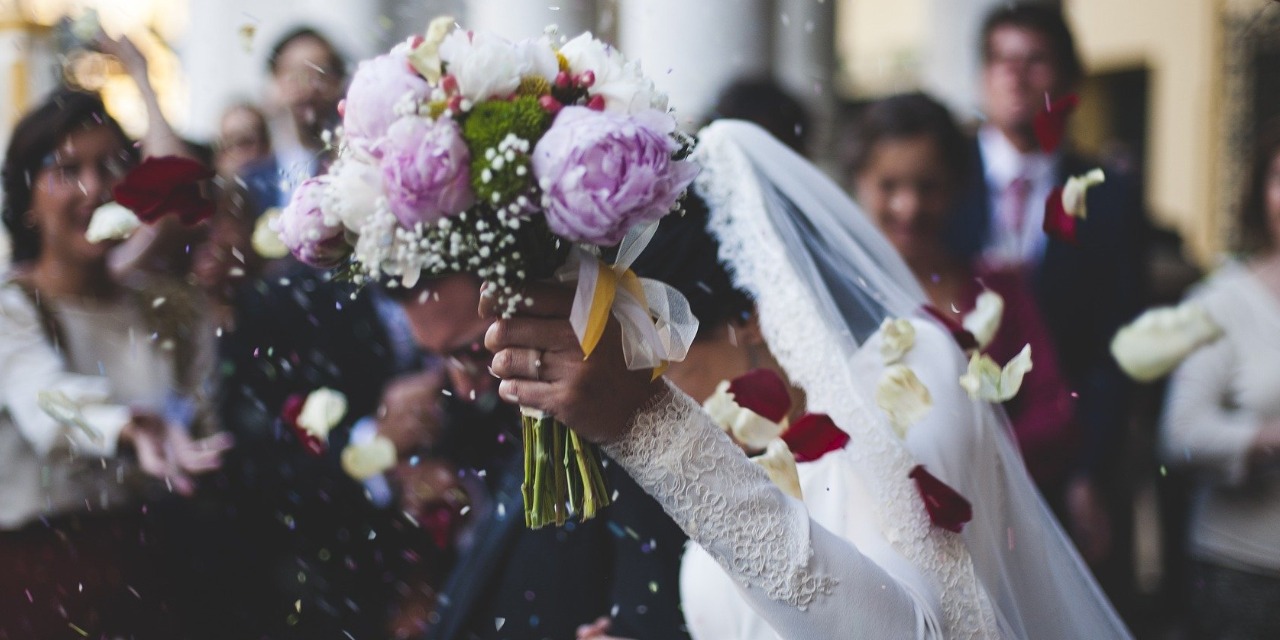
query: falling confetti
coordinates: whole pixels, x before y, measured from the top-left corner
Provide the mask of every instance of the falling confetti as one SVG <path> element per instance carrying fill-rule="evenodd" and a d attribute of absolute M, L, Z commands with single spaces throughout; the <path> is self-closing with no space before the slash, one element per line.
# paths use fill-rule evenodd
<path fill-rule="evenodd" d="M 255 24 L 247 23 L 240 27 L 238 31 L 242 47 L 246 53 L 252 52 L 254 39 L 257 28 Z"/>

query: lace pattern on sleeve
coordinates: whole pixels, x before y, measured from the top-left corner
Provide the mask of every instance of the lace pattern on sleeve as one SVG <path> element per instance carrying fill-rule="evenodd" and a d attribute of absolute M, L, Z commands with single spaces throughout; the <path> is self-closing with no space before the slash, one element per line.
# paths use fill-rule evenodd
<path fill-rule="evenodd" d="M 699 405 L 682 393 L 670 389 L 633 418 L 633 427 L 625 438 L 605 446 L 607 453 L 659 502 L 674 520 L 743 586 L 759 588 L 770 598 L 803 610 L 836 584 L 835 579 L 813 574 L 809 568 L 812 555 L 808 515 L 800 505 L 787 499 L 721 430 L 714 427 Z"/>

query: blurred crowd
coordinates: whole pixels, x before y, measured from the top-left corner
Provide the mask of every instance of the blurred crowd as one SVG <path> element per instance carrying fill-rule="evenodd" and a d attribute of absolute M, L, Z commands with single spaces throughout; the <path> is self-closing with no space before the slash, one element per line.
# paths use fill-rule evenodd
<path fill-rule="evenodd" d="M 75 637 L 196 638 L 685 638 L 676 584 L 684 535 L 616 466 L 606 468 L 615 504 L 594 521 L 532 531 L 520 523 L 522 466 L 517 409 L 499 400 L 482 339 L 489 323 L 478 316 L 479 283 L 460 275 L 405 289 L 364 286 L 255 249 L 254 236 L 301 182 L 326 170 L 332 155 L 325 132 L 338 125 L 348 63 L 323 33 L 299 27 L 274 44 L 267 67 L 271 94 L 289 110 L 288 128 L 277 130 L 254 100 L 228 106 L 210 146 L 181 139 L 165 121 L 148 80 L 146 61 L 127 39 L 98 41 L 133 77 L 148 108 L 149 126 L 141 141 L 129 139 L 95 95 L 62 88 L 29 112 L 15 128 L 3 163 L 3 220 L 13 244 L 13 264 L 0 283 L 0 555 L 0 639 Z M 1148 226 L 1135 167 L 1110 167 L 1065 148 L 1041 150 L 1032 123 L 1047 101 L 1074 93 L 1085 75 L 1069 27 L 1055 8 L 1002 4 L 987 18 L 981 34 L 983 121 L 969 127 L 926 93 L 901 94 L 863 105 L 837 140 L 836 175 L 916 275 L 938 313 L 960 321 L 985 290 L 1001 294 L 1005 322 L 985 351 L 1004 363 L 1030 343 L 1036 364 L 1007 410 L 1030 475 L 1117 607 L 1139 637 L 1280 638 L 1280 484 L 1275 473 L 1280 427 L 1280 128 L 1263 136 L 1239 211 L 1243 242 L 1234 258 L 1189 294 L 1235 310 L 1224 339 L 1185 362 L 1166 387 L 1130 382 L 1109 353 L 1111 337 L 1146 307 L 1178 299 L 1194 278 L 1155 280 L 1152 265 L 1168 241 Z M 130 168 L 151 155 L 192 157 L 216 169 L 213 217 L 193 227 L 167 218 L 120 243 L 87 241 L 89 218 Z M 769 80 L 745 78 L 725 89 L 712 117 L 752 119 L 802 154 L 816 146 L 804 106 Z M 1045 200 L 1067 178 L 1100 166 L 1107 180 L 1088 193 L 1088 222 L 1073 245 L 1044 234 Z M 290 401 L 322 387 L 342 392 L 349 408 L 324 447 L 307 448 L 282 415 Z M 399 463 L 388 473 L 357 481 L 342 469 L 343 448 L 381 436 L 393 442 Z M 1159 535 L 1160 590 L 1138 589 L 1135 537 Z M 1160 519 L 1154 532 L 1135 517 L 1153 486 Z"/>

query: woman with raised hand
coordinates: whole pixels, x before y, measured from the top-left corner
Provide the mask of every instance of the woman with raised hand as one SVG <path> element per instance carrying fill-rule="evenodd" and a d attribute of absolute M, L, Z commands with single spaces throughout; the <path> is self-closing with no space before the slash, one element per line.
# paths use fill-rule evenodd
<path fill-rule="evenodd" d="M 7 604 L 0 619 L 0 635 L 12 637 L 55 637 L 72 629 L 89 636 L 129 634 L 139 638 L 175 637 L 164 625 L 164 594 L 147 555 L 155 543 L 148 537 L 146 510 L 139 508 L 146 490 L 193 494 L 196 475 L 216 468 L 229 441 L 220 435 L 197 441 L 188 434 L 203 379 L 191 330 L 193 315 L 175 302 L 115 280 L 106 260 L 114 241 L 92 242 L 85 237 L 91 219 L 135 160 L 131 142 L 95 95 L 60 89 L 17 124 L 3 164 L 4 222 L 13 240 L 14 267 L 0 287 L 0 548 L 6 572 L 0 578 L 0 596 Z M 140 483 L 138 469 L 155 481 Z"/>
<path fill-rule="evenodd" d="M 724 121 L 703 131 L 696 156 L 703 169 L 695 186 L 709 213 L 670 217 L 650 247 L 656 253 L 708 232 L 712 240 L 637 263 L 639 275 L 665 278 L 693 299 L 717 283 L 681 267 L 701 253 L 716 250 L 728 281 L 752 303 L 745 315 L 708 316 L 704 336 L 664 379 L 626 369 L 614 326 L 586 360 L 567 319 L 573 294 L 547 286 L 530 291 L 532 304 L 518 316 L 496 321 L 486 337 L 504 398 L 550 413 L 602 447 L 654 497 L 739 587 L 731 604 L 713 575 L 702 582 L 685 577 L 684 606 L 695 637 L 885 638 L 1123 638 L 1127 632 L 1037 494 L 1022 465 L 1002 410 L 984 400 L 972 400 L 960 385 L 967 361 L 947 330 L 920 312 L 927 299 L 909 270 L 853 203 L 816 169 L 753 125 Z M 829 473 L 802 485 L 805 503 L 785 496 L 687 393 L 706 393 L 706 381 L 731 378 L 750 366 L 775 367 L 802 396 L 806 411 L 825 413 L 850 437 Z M 883 403 L 871 398 L 891 373 L 917 382 Z M 888 319 L 905 320 L 915 338 L 891 340 L 881 326 Z M 828 491 L 837 498 L 810 499 Z"/>

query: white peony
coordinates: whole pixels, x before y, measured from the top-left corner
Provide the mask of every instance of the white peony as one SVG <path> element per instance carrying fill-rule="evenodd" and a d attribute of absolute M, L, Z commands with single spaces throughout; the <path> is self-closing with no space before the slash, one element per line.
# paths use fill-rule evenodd
<path fill-rule="evenodd" d="M 1087 213 L 1086 204 L 1086 196 L 1089 189 L 1105 181 L 1104 171 L 1098 167 L 1082 175 L 1069 177 L 1062 190 L 1062 203 L 1065 211 L 1071 216 L 1082 219 L 1086 218 Z"/>
<path fill-rule="evenodd" d="M 554 52 L 541 40 L 531 40 L 516 44 L 491 33 L 456 30 L 446 37 L 439 47 L 439 57 L 445 64 L 445 71 L 456 79 L 460 95 L 474 103 L 493 98 L 506 98 L 514 93 L 524 77 L 537 76 L 550 81 L 554 80 L 557 64 Z"/>
<path fill-rule="evenodd" d="M 977 298 L 974 309 L 963 318 L 962 325 L 967 330 L 975 337 L 979 350 L 984 349 L 989 345 L 1000 327 L 1004 310 L 1004 299 L 998 294 L 989 290 L 984 290 Z"/>
<path fill-rule="evenodd" d="M 976 353 L 971 357 L 967 371 L 959 380 L 960 385 L 967 391 L 972 399 L 993 402 L 1004 402 L 1014 397 L 1019 390 L 1026 373 L 1032 370 L 1032 365 L 1030 345 L 1026 345 L 1020 353 L 1012 359 L 1002 368 L 993 361 L 988 355 Z"/>
<path fill-rule="evenodd" d="M 884 364 L 889 365 L 899 362 L 913 346 L 915 341 L 915 329 L 909 320 L 898 318 L 886 318 L 880 327 L 881 343 L 880 348 Z"/>
<path fill-rule="evenodd" d="M 763 453 L 750 459 L 763 468 L 772 482 L 788 495 L 798 500 L 803 500 L 795 458 L 785 441 L 779 438 L 775 438 L 768 443 Z"/>
<path fill-rule="evenodd" d="M 109 202 L 97 208 L 93 214 L 85 234 L 86 239 L 92 243 L 98 243 L 109 240 L 122 240 L 128 238 L 141 226 L 141 222 L 132 211 L 114 202 Z"/>
<path fill-rule="evenodd" d="M 346 414 L 348 405 L 346 396 L 341 392 L 327 388 L 319 388 L 308 395 L 298 416 L 297 421 L 298 426 L 317 438 L 327 442 L 329 432 L 338 425 Z"/>
<path fill-rule="evenodd" d="M 570 70 L 575 76 L 590 70 L 595 78 L 594 84 L 588 88 L 589 95 L 604 98 L 606 111 L 627 114 L 631 114 L 650 109 L 666 112 L 668 104 L 667 96 L 657 90 L 652 80 L 644 75 L 638 62 L 628 60 L 614 48 L 596 39 L 587 31 L 564 44 L 559 51 L 567 61 Z"/>
<path fill-rule="evenodd" d="M 780 436 L 784 429 L 783 425 L 771 421 L 737 404 L 729 392 L 730 382 L 722 381 L 717 387 L 716 391 L 704 403 L 704 409 L 720 427 L 750 451 L 759 451 L 768 446 L 769 442 Z"/>
<path fill-rule="evenodd" d="M 375 212 L 383 195 L 382 173 L 377 165 L 363 161 L 357 157 L 347 157 L 334 164 L 330 176 L 323 207 L 327 224 L 335 222 L 331 217 L 341 222 L 348 231 L 359 234 L 366 220 Z"/>
<path fill-rule="evenodd" d="M 897 364 L 886 368 L 877 385 L 875 396 L 876 403 L 888 416 L 891 425 L 900 438 L 905 438 L 910 427 L 923 418 L 932 407 L 932 398 L 927 388 L 914 372 L 905 365 Z"/>
<path fill-rule="evenodd" d="M 387 438 L 379 434 L 365 442 L 348 445 L 341 454 L 341 464 L 345 472 L 351 477 L 359 481 L 363 481 L 382 474 L 394 467 L 397 461 L 397 454 L 394 444 Z"/>
<path fill-rule="evenodd" d="M 1153 309 L 1144 313 L 1133 322 L 1122 328 L 1112 340 L 1111 352 L 1120 366 L 1130 377 L 1142 382 L 1148 382 L 1168 374 L 1195 350 L 1220 338 L 1224 334 L 1204 308 L 1195 302 L 1185 302 L 1179 306 Z"/>

